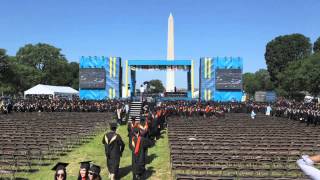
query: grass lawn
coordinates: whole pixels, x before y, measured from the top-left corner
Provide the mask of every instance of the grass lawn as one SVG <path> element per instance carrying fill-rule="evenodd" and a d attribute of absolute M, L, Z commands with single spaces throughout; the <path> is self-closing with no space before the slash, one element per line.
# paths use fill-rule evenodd
<path fill-rule="evenodd" d="M 17 174 L 16 177 L 20 177 L 27 178 L 31 180 L 48 180 L 53 179 L 54 172 L 50 170 L 56 162 L 66 162 L 70 163 L 67 169 L 67 175 L 69 180 L 76 180 L 78 175 L 79 167 L 80 167 L 79 162 L 83 161 L 90 160 L 94 163 L 102 167 L 102 171 L 101 173 L 102 179 L 108 179 L 107 176 L 106 160 L 104 152 L 104 147 L 102 143 L 102 139 L 104 135 L 104 132 L 98 133 L 93 140 L 88 143 L 76 148 L 65 156 L 60 157 L 60 159 L 55 161 L 49 166 L 40 167 L 38 172 L 34 173 L 22 174 Z M 172 179 L 171 174 L 169 149 L 167 132 L 162 134 L 163 137 L 157 141 L 155 146 L 148 150 L 149 159 L 151 162 L 146 166 L 147 170 L 148 179 L 161 180 L 168 180 Z M 127 131 L 126 126 L 120 126 L 117 131 L 121 136 L 126 145 L 125 150 L 121 159 L 120 168 L 120 173 L 121 179 L 129 180 L 132 179 L 131 164 L 131 152 L 129 148 L 128 143 Z"/>

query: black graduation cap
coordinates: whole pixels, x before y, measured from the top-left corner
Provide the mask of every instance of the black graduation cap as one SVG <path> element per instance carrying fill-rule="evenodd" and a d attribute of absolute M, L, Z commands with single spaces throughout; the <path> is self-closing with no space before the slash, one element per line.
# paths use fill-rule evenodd
<path fill-rule="evenodd" d="M 110 123 L 109 124 L 110 128 L 116 128 L 117 127 L 117 123 L 113 122 L 112 122 Z"/>
<path fill-rule="evenodd" d="M 68 163 L 58 162 L 51 170 L 57 171 L 60 170 L 65 170 L 68 165 Z"/>
<path fill-rule="evenodd" d="M 89 171 L 93 171 L 92 172 L 99 175 L 101 170 L 100 166 L 93 164 L 91 165 L 93 166 L 91 166 Z"/>
<path fill-rule="evenodd" d="M 82 161 L 84 162 L 80 162 L 80 169 L 87 169 L 87 171 L 90 167 L 90 162 L 92 161 Z"/>

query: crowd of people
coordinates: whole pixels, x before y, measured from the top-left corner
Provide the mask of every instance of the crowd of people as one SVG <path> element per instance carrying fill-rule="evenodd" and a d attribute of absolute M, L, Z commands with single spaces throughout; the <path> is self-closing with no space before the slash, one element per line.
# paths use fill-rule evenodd
<path fill-rule="evenodd" d="M 104 145 L 107 164 L 107 168 L 109 173 L 109 179 L 119 179 L 119 166 L 122 155 L 125 148 L 125 144 L 122 139 L 121 135 L 117 133 L 117 127 L 121 124 L 127 124 L 129 147 L 132 153 L 132 171 L 134 180 L 142 179 L 146 179 L 145 175 L 148 153 L 148 148 L 152 147 L 161 136 L 161 131 L 166 128 L 166 121 L 171 116 L 178 116 L 186 118 L 197 117 L 205 118 L 218 117 L 224 117 L 225 113 L 232 112 L 238 113 L 246 111 L 251 111 L 249 110 L 255 106 L 248 106 L 243 103 L 217 103 L 211 102 L 207 103 L 203 103 L 195 101 L 173 101 L 161 102 L 154 106 L 144 102 L 141 112 L 142 115 L 140 121 L 136 121 L 136 117 L 132 117 L 128 120 L 129 112 L 129 105 L 125 102 L 117 101 L 113 101 L 112 110 L 116 116 L 117 122 L 110 123 L 110 131 L 106 133 L 102 140 L 102 144 Z M 98 171 L 93 171 L 94 176 L 87 175 L 90 180 L 100 179 Z M 95 168 L 100 166 L 94 165 Z"/>
<path fill-rule="evenodd" d="M 291 101 L 286 101 L 288 100 L 284 101 L 280 101 L 274 104 L 273 107 L 274 111 L 272 113 L 274 116 L 279 117 L 288 118 L 292 120 L 296 120 L 301 122 L 305 122 L 307 126 L 311 125 L 317 126 L 320 122 L 320 104 L 312 102 L 310 103 L 297 102 Z"/>
<path fill-rule="evenodd" d="M 139 122 L 135 120 L 137 119 L 134 117 L 127 123 L 128 131 L 129 147 L 132 152 L 132 171 L 134 180 L 146 179 L 145 175 L 148 153 L 148 148 L 152 147 L 160 137 L 161 132 L 165 127 L 165 122 L 168 110 L 166 111 L 159 107 L 153 109 L 147 108 L 142 109 L 142 116 Z M 119 178 L 119 170 L 120 160 L 122 156 L 123 152 L 125 148 L 125 144 L 122 139 L 121 135 L 117 133 L 117 127 L 119 126 L 119 122 L 113 122 L 109 125 L 111 130 L 105 134 L 102 140 L 102 144 L 104 145 L 107 164 L 107 168 L 109 173 L 109 179 L 114 180 Z M 81 166 L 79 172 L 79 180 L 100 180 L 100 166 L 94 164 L 90 164 L 89 160 L 85 162 L 81 162 Z M 59 163 L 52 169 L 56 171 L 55 176 L 55 180 L 66 180 L 66 169 L 67 163 Z M 118 109 L 124 109 L 119 103 L 116 108 L 115 112 L 118 118 L 119 113 Z M 120 113 L 120 117 L 123 117 L 122 113 Z"/>
<path fill-rule="evenodd" d="M 239 103 L 233 102 L 223 103 L 211 102 L 189 101 L 171 101 L 159 102 L 155 105 L 151 105 L 145 102 L 143 104 L 141 120 L 137 122 L 135 117 L 129 118 L 129 101 L 124 100 L 87 101 L 76 99 L 69 100 L 59 99 L 32 98 L 28 99 L 16 100 L 12 105 L 12 112 L 112 112 L 115 116 L 116 122 L 110 124 L 110 131 L 106 133 L 102 141 L 105 148 L 106 161 L 110 179 L 119 179 L 119 169 L 120 159 L 125 148 L 125 144 L 120 136 L 116 131 L 118 125 L 127 124 L 128 135 L 129 139 L 129 147 L 132 152 L 132 165 L 133 179 L 144 179 L 146 161 L 147 157 L 148 149 L 154 145 L 159 138 L 162 130 L 165 129 L 167 119 L 171 116 L 179 116 L 187 119 L 193 117 L 200 118 L 213 118 L 218 117 L 223 118 L 226 113 L 250 113 L 253 120 L 257 114 L 264 114 L 268 116 L 280 117 L 303 122 L 308 126 L 312 124 L 316 127 L 320 122 L 320 104 L 313 102 L 305 103 L 286 100 L 280 100 L 274 103 L 259 103 L 253 102 Z M 100 180 L 100 166 L 86 162 L 82 162 L 80 168 L 78 180 Z M 66 163 L 61 163 L 54 167 L 55 172 L 55 179 L 59 180 L 66 179 Z M 303 156 L 302 160 L 296 161 L 303 171 L 305 166 L 307 157 Z M 318 162 L 318 160 L 312 156 L 309 161 L 316 159 L 314 162 Z"/>
<path fill-rule="evenodd" d="M 83 161 L 85 162 L 80 162 L 80 166 L 79 173 L 77 180 L 100 180 L 102 179 L 100 175 L 101 167 L 95 164 L 91 163 L 91 161 Z M 54 172 L 55 170 L 54 179 L 55 180 L 67 180 L 67 172 L 66 167 L 70 164 L 62 162 L 58 162 L 52 169 Z"/>
<path fill-rule="evenodd" d="M 159 103 L 156 107 L 163 110 L 168 115 L 173 115 L 187 117 L 196 117 L 194 116 L 203 117 L 223 117 L 227 113 L 251 113 L 251 117 L 254 118 L 257 113 L 265 114 L 268 110 L 268 115 L 279 117 L 287 118 L 304 122 L 308 125 L 312 125 L 317 126 L 320 122 L 320 107 L 318 103 L 311 102 L 307 103 L 285 100 L 281 100 L 271 104 L 250 102 L 242 103 L 233 102 L 225 103 L 210 102 L 188 101 L 168 101 Z M 121 124 L 123 120 L 128 122 L 129 114 L 129 100 L 115 100 L 93 101 L 80 100 L 76 98 L 72 99 L 72 100 L 37 97 L 32 97 L 34 98 L 15 100 L 10 106 L 1 105 L 2 112 L 7 113 L 11 111 L 16 112 L 116 112 L 115 116 L 117 116 L 118 123 Z"/>
<path fill-rule="evenodd" d="M 13 112 L 114 112 L 118 104 L 121 104 L 125 102 L 121 101 L 111 100 L 101 101 L 89 101 L 74 99 L 75 100 L 55 99 L 41 99 L 43 100 L 35 99 L 23 99 L 15 102 L 12 108 Z"/>
<path fill-rule="evenodd" d="M 320 104 L 313 102 L 305 103 L 286 100 L 280 100 L 271 104 L 267 103 L 245 102 L 247 103 L 233 102 L 224 103 L 212 102 L 188 101 L 167 101 L 158 103 L 156 107 L 164 111 L 167 116 L 173 115 L 177 116 L 190 117 L 224 117 L 225 113 L 251 113 L 251 117 L 254 118 L 258 113 L 278 117 L 288 118 L 294 120 L 298 120 L 306 123 L 307 126 L 312 125 L 317 126 L 320 122 Z M 76 98 L 71 100 L 37 97 L 32 97 L 34 98 L 22 99 L 13 101 L 13 103 L 9 105 L 0 105 L 0 109 L 3 113 L 18 112 L 115 112 L 115 115 L 119 124 L 128 121 L 129 115 L 129 106 L 130 102 L 127 100 L 115 100 L 93 101 L 80 100 Z"/>

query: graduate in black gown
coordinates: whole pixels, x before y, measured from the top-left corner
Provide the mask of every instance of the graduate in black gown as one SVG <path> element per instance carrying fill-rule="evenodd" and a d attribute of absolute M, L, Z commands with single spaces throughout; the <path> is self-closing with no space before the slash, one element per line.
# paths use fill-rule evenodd
<path fill-rule="evenodd" d="M 54 180 L 65 180 L 67 179 L 67 175 L 66 168 L 68 165 L 68 163 L 59 162 L 51 169 L 55 171 Z"/>
<path fill-rule="evenodd" d="M 159 111 L 158 113 L 157 111 L 153 113 L 153 117 L 151 118 L 150 127 L 150 138 L 153 139 L 157 138 L 157 140 L 160 135 L 160 130 L 159 115 Z"/>
<path fill-rule="evenodd" d="M 118 177 L 119 170 L 120 158 L 121 157 L 125 147 L 125 145 L 120 135 L 116 133 L 117 125 L 117 123 L 110 123 L 110 126 L 111 132 L 106 133 L 102 141 L 105 147 L 105 153 L 107 161 L 107 166 L 109 173 L 109 178 L 112 180 L 117 179 Z"/>
<path fill-rule="evenodd" d="M 88 173 L 90 166 L 90 162 L 92 161 L 83 161 L 85 162 L 80 162 L 80 169 L 78 177 L 78 180 L 89 180 Z"/>
<path fill-rule="evenodd" d="M 132 131 L 136 124 L 136 119 L 135 121 L 136 117 L 134 116 L 130 119 L 132 119 L 130 123 L 129 121 L 127 126 L 128 134 L 129 140 L 132 136 Z M 130 141 L 132 140 L 130 140 L 129 143 L 132 143 Z"/>
<path fill-rule="evenodd" d="M 140 133 L 140 129 L 138 128 L 134 128 L 133 133 L 132 142 L 130 146 L 131 146 L 132 154 L 132 165 L 133 179 L 136 180 L 144 179 L 145 168 L 146 160 L 146 155 L 147 149 L 154 145 L 154 142 L 148 139 L 141 136 Z"/>

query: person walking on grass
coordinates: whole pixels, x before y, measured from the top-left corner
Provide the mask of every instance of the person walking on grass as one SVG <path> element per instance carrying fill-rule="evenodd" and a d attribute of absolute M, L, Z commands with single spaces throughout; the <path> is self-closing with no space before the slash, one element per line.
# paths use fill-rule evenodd
<path fill-rule="evenodd" d="M 133 133 L 132 141 L 130 145 L 131 146 L 132 154 L 132 164 L 133 180 L 140 180 L 145 179 L 144 177 L 146 161 L 146 157 L 147 149 L 154 145 L 154 141 L 148 139 L 141 136 L 140 133 L 140 129 L 138 128 L 134 128 Z"/>
<path fill-rule="evenodd" d="M 112 180 L 114 180 L 118 178 L 119 168 L 120 161 L 120 157 L 121 157 L 125 147 L 125 145 L 120 135 L 116 133 L 117 125 L 117 123 L 110 123 L 110 126 L 111 132 L 106 133 L 102 141 L 105 147 L 105 153 L 107 161 L 107 166 L 109 173 L 109 178 Z"/>

